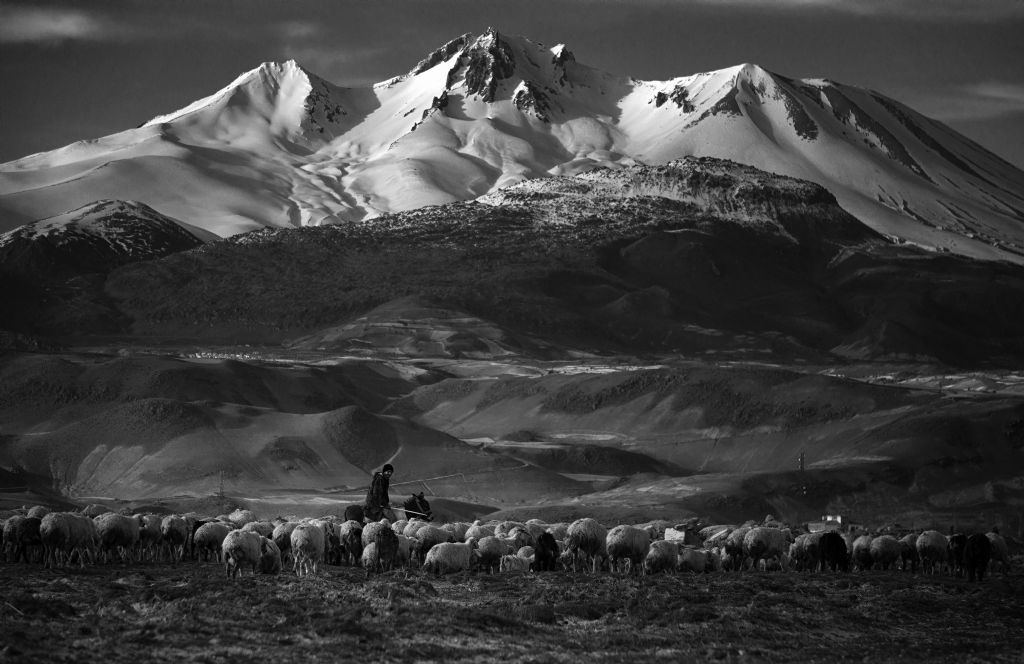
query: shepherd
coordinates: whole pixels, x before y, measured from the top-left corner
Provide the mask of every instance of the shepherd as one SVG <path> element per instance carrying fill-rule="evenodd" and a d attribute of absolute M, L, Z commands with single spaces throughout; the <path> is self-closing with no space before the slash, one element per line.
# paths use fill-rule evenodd
<path fill-rule="evenodd" d="M 367 495 L 364 507 L 364 513 L 368 522 L 379 521 L 384 515 L 384 510 L 390 511 L 389 482 L 394 470 L 392 464 L 385 464 L 380 471 L 374 473 Z"/>

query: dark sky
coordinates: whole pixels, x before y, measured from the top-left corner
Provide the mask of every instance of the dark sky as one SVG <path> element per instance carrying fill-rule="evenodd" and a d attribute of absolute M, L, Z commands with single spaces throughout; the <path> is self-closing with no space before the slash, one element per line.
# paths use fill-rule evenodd
<path fill-rule="evenodd" d="M 664 79 L 751 62 L 790 77 L 824 77 L 877 90 L 955 128 L 1021 168 L 1024 161 L 1024 0 L 520 0 L 504 2 L 489 0 L 167 0 L 91 0 L 87 2 L 0 2 L 0 162 L 134 127 L 156 115 L 173 111 L 230 83 L 239 74 L 269 60 L 296 59 L 308 69 L 339 85 L 366 85 L 409 70 L 426 53 L 464 32 L 480 33 L 489 26 L 547 44 L 566 43 L 581 63 L 642 79 Z"/>

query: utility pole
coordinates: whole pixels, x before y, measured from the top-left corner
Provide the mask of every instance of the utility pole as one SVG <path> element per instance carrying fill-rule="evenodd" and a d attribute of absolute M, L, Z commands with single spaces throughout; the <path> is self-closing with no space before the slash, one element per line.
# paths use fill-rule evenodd
<path fill-rule="evenodd" d="M 804 477 L 805 465 L 805 456 L 804 451 L 801 451 L 798 458 L 798 464 L 799 470 L 801 474 L 801 492 L 803 496 L 807 496 L 807 491 L 806 478 Z"/>

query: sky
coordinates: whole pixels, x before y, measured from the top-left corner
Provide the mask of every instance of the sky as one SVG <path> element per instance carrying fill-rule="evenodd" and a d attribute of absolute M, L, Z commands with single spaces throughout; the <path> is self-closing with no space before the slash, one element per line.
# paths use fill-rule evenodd
<path fill-rule="evenodd" d="M 825 78 L 878 91 L 956 129 L 1022 169 L 1024 161 L 1024 0 L 180 0 L 0 1 L 0 162 L 125 130 L 211 94 L 261 62 L 294 59 L 309 70 L 340 86 L 364 86 L 407 71 L 429 52 L 464 32 L 480 33 L 490 27 L 552 46 L 564 42 L 583 64 L 645 80 L 662 80 L 749 62 L 790 77 Z"/>

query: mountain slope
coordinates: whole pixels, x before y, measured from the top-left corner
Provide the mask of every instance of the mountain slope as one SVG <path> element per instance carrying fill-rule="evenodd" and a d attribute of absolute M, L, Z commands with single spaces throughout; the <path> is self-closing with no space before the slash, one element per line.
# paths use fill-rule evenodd
<path fill-rule="evenodd" d="M 84 272 L 107 272 L 127 263 L 156 258 L 199 246 L 217 238 L 214 234 L 159 214 L 147 205 L 133 201 L 104 200 L 49 218 L 21 226 L 0 236 L 0 270 L 45 278 L 51 278 Z"/>
<path fill-rule="evenodd" d="M 11 332 L 69 336 L 116 333 L 137 338 L 177 338 L 220 344 L 299 342 L 295 348 L 314 353 L 386 353 L 399 356 L 570 357 L 575 352 L 668 352 L 693 357 L 765 357 L 833 361 L 842 357 L 1013 366 L 1024 356 L 1024 273 L 1018 265 L 973 260 L 893 243 L 843 211 L 828 192 L 817 185 L 710 158 L 689 158 L 658 167 L 634 166 L 523 182 L 473 202 L 449 204 L 382 216 L 370 224 L 256 231 L 156 260 L 132 264 L 84 283 L 76 281 L 38 309 L 19 307 L 12 288 L 0 300 Z"/>
<path fill-rule="evenodd" d="M 1024 261 L 1024 173 L 955 132 L 878 93 L 828 81 L 788 79 L 750 64 L 663 81 L 644 81 L 608 74 L 580 64 L 562 44 L 552 48 L 490 30 L 479 36 L 463 35 L 431 53 L 406 74 L 364 89 L 344 89 L 328 83 L 293 62 L 265 64 L 246 73 L 219 92 L 132 130 L 0 165 L 0 211 L 10 227 L 104 198 L 131 198 L 224 236 L 263 226 L 291 226 L 360 221 L 390 212 L 470 199 L 529 178 L 576 173 L 601 165 L 660 164 L 686 155 L 715 156 L 816 182 L 830 190 L 847 210 L 879 232 L 918 244 L 978 257 Z"/>

